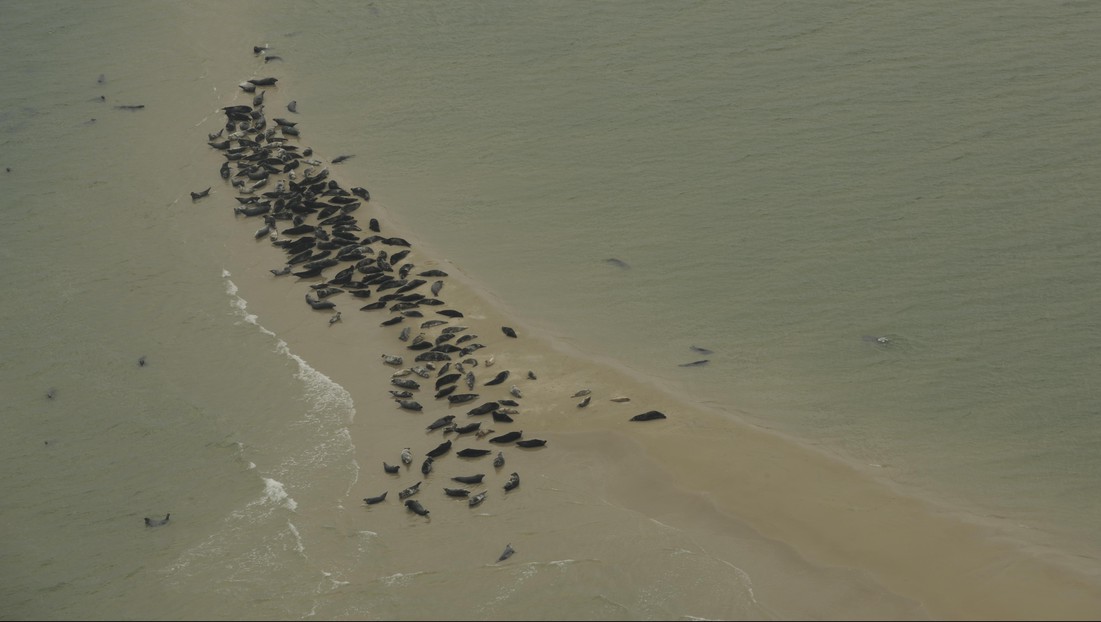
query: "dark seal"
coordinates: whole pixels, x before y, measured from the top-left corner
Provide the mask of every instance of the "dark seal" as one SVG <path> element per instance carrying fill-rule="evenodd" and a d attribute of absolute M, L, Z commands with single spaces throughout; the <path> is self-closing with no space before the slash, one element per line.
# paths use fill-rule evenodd
<path fill-rule="evenodd" d="M 665 414 L 659 411 L 652 410 L 635 416 L 630 419 L 630 421 L 647 421 L 667 418 Z"/>

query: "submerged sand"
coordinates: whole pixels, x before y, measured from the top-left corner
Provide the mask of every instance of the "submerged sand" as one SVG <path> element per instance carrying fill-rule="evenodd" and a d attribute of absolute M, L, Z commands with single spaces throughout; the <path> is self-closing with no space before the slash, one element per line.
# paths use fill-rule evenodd
<path fill-rule="evenodd" d="M 440 298 L 466 315 L 460 322 L 481 341 L 479 384 L 501 369 L 524 391 L 518 423 L 498 430 L 523 429 L 524 437 L 548 439 L 548 447 L 530 450 L 505 448 L 509 463 L 499 473 L 483 464 L 459 464 L 454 455 L 441 458 L 436 490 L 422 501 L 432 510 L 431 537 L 411 540 L 406 554 L 414 561 L 436 559 L 438 542 L 476 542 L 490 562 L 508 541 L 518 550 L 514 559 L 560 559 L 613 554 L 597 548 L 602 539 L 621 538 L 624 530 L 639 530 L 638 551 L 646 548 L 650 529 L 672 529 L 703 553 L 746 574 L 762 617 L 1014 619 L 1091 619 L 1101 614 L 1101 580 L 1056 552 L 1033 548 L 1003 528 L 902 493 L 873 473 L 738 419 L 736 407 L 706 408 L 655 378 L 642 376 L 617 361 L 599 360 L 570 346 L 568 337 L 510 315 L 507 306 L 456 265 L 440 258 L 416 233 L 416 223 L 405 223 L 376 198 L 355 213 L 360 222 L 378 217 L 384 234 L 410 240 L 417 271 L 436 267 L 450 273 Z M 286 259 L 280 250 L 251 235 L 261 224 L 258 219 L 233 218 L 228 208 L 221 216 L 241 240 L 229 249 L 230 270 L 250 308 L 299 355 L 351 392 L 358 413 L 350 427 L 362 474 L 345 505 L 388 488 L 395 504 L 398 484 L 383 477 L 380 461 L 397 463 L 400 449 L 409 445 L 415 453 L 414 472 L 425 453 L 445 438 L 423 427 L 446 412 L 462 421 L 475 402 L 451 407 L 422 390 L 423 413 L 400 410 L 387 393 L 393 368 L 381 363 L 381 354 L 411 354 L 396 337 L 403 325 L 382 327 L 387 311 L 359 312 L 362 302 L 340 293 L 336 298 L 343 320 L 330 326 L 327 314 L 312 310 L 302 301 L 309 283 L 269 273 Z M 486 514 L 479 516 L 479 535 L 472 536 L 470 510 L 461 503 L 447 503 L 439 491 L 453 470 L 488 470 Z M 407 513 L 392 506 L 388 514 L 373 514 L 377 531 L 407 529 Z M 523 477 L 522 488 L 506 495 L 500 485 L 514 469 Z M 652 409 L 668 414 L 668 419 L 633 423 L 629 418 Z M 706 617 L 729 617 L 717 603 L 709 610 L 689 613 Z M 579 409 L 575 392 L 591 389 L 591 403 Z M 466 436 L 463 446 L 496 447 Z M 418 473 L 403 473 L 402 485 L 421 479 Z M 505 324 L 518 330 L 515 340 L 501 332 Z M 359 185 L 355 179 L 337 179 L 344 188 Z M 212 154 L 211 178 L 220 161 Z M 639 552 L 625 551 L 624 564 Z M 493 356 L 492 373 L 483 365 Z"/>

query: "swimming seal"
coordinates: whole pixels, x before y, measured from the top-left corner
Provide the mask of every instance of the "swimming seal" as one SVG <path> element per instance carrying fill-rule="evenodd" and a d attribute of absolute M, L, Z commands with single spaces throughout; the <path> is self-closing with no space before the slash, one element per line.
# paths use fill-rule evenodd
<path fill-rule="evenodd" d="M 170 514 L 166 514 L 165 519 L 153 519 L 146 517 L 144 519 L 145 525 L 148 527 L 153 527 L 160 526 L 164 525 L 168 523 L 170 518 Z"/>
<path fill-rule="evenodd" d="M 499 557 L 497 561 L 498 563 L 507 559 L 513 555 L 515 551 L 510 544 L 507 544 L 504 550 Z"/>

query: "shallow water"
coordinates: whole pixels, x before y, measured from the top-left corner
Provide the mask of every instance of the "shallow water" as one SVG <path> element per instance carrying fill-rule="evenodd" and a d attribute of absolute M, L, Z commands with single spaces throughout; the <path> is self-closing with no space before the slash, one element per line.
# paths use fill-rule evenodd
<path fill-rule="evenodd" d="M 1101 13 L 1090 4 L 990 7 L 727 4 L 435 4 L 431 3 L 197 4 L 7 3 L 0 41 L 6 59 L 0 120 L 7 221 L 0 252 L 7 261 L 2 388 L 5 397 L 4 618 L 433 618 L 542 618 L 786 617 L 754 598 L 753 583 L 723 555 L 700 563 L 700 552 L 644 516 L 618 540 L 591 542 L 592 559 L 558 559 L 463 571 L 404 566 L 396 524 L 367 530 L 333 511 L 358 500 L 360 472 L 348 427 L 374 412 L 286 346 L 237 292 L 232 269 L 252 242 L 232 225 L 205 137 L 245 76 L 278 71 L 282 100 L 298 99 L 302 132 L 320 153 L 355 155 L 338 167 L 435 253 L 461 267 L 525 328 L 543 330 L 595 357 L 610 359 L 732 416 L 780 430 L 949 507 L 1022 526 L 1034 541 L 1097 559 L 1098 394 L 1090 375 L 1097 357 L 1097 177 L 1090 74 Z M 141 518 L 170 512 L 173 531 L 140 531 Z M 700 578 L 694 588 L 670 579 L 689 557 Z M 468 593 L 466 615 L 430 595 Z M 262 42 L 285 59 L 266 65 L 250 52 Z M 188 193 L 214 185 L 213 201 L 191 202 Z M 690 605 L 728 588 L 704 613 Z M 823 609 L 851 616 L 823 590 Z M 629 546 L 640 537 L 659 543 L 655 549 Z M 561 533 L 583 540 L 584 524 Z"/>

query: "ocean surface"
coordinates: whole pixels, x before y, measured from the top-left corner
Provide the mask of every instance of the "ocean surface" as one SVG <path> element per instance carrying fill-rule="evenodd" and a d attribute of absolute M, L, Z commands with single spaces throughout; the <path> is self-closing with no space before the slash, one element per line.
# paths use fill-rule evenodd
<path fill-rule="evenodd" d="M 5 297 L 0 301 L 3 482 L 0 486 L 0 619 L 571 618 L 663 619 L 696 616 L 689 604 L 715 587 L 701 580 L 697 593 L 650 591 L 631 603 L 571 598 L 571 586 L 606 580 L 609 594 L 625 586 L 596 560 L 561 560 L 524 568 L 478 609 L 450 610 L 445 599 L 468 586 L 451 576 L 386 571 L 392 545 L 370 529 L 335 529 L 331 509 L 362 497 L 350 424 L 379 406 L 359 403 L 270 329 L 233 278 L 240 247 L 255 244 L 231 225 L 230 196 L 194 203 L 188 192 L 222 184 L 207 139 L 246 77 L 279 74 L 283 99 L 297 99 L 301 131 L 318 153 L 355 155 L 338 167 L 436 254 L 458 266 L 522 326 L 537 328 L 598 359 L 612 360 L 728 416 L 783 433 L 864 469 L 899 489 L 961 513 L 1014 525 L 1037 546 L 1068 552 L 1098 567 L 1101 505 L 1101 246 L 1101 116 L 1101 5 L 1093 3 L 787 2 L 640 2 L 0 2 L 0 170 Z M 723 568 L 730 593 L 725 618 L 781 617 Z M 166 530 L 143 529 L 143 516 L 189 516 Z M 436 603 L 402 596 L 415 583 L 440 595 Z M 377 578 L 353 590 L 343 589 L 368 565 Z"/>

